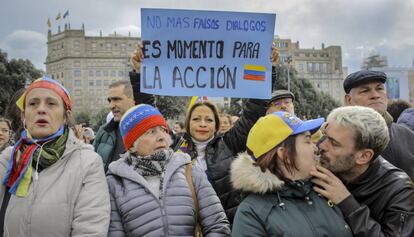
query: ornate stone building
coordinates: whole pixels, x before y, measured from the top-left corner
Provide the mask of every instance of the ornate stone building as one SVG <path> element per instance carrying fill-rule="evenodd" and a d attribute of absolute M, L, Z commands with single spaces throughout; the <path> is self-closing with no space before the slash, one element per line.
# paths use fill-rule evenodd
<path fill-rule="evenodd" d="M 65 29 L 54 34 L 50 30 L 48 33 L 48 52 L 46 62 L 46 74 L 59 81 L 68 89 L 72 97 L 75 112 L 85 111 L 93 113 L 107 106 L 107 95 L 108 85 L 115 81 L 127 79 L 130 68 L 128 61 L 130 56 L 134 50 L 139 38 L 135 37 L 115 35 L 103 37 L 101 33 L 100 36 L 85 36 L 85 31 L 83 25 L 81 30 L 70 29 L 70 25 L 65 25 Z"/>
<path fill-rule="evenodd" d="M 299 42 L 292 42 L 291 39 L 282 39 L 275 37 L 274 42 L 279 50 L 280 56 L 280 62 L 292 65 L 290 66 L 298 72 L 297 77 L 309 80 L 314 86 L 318 90 L 328 93 L 333 98 L 337 100 L 338 102 L 343 103 L 344 92 L 343 91 L 342 83 L 345 76 L 342 65 L 342 55 L 340 46 L 331 46 L 325 47 L 323 43 L 320 49 L 304 49 L 299 47 Z"/>

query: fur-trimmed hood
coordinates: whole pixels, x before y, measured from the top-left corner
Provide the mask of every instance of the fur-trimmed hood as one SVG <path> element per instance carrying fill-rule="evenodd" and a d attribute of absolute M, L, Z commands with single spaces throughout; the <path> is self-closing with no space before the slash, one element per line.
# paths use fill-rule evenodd
<path fill-rule="evenodd" d="M 231 180 L 232 184 L 235 189 L 239 189 L 246 192 L 250 192 L 262 194 L 272 191 L 279 190 L 284 186 L 284 182 L 275 175 L 268 170 L 262 172 L 259 166 L 253 166 L 254 162 L 250 156 L 250 155 L 245 152 L 238 155 L 238 156 L 233 162 L 231 166 Z"/>

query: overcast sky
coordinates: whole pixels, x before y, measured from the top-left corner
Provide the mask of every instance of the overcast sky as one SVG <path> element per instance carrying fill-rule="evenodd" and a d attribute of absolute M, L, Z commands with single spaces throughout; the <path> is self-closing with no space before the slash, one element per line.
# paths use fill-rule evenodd
<path fill-rule="evenodd" d="M 169 0 L 131 0 L 127 1 L 115 0 L 74 0 L 70 1 L 48 0 L 8 0 L 1 2 L 0 15 L 0 48 L 8 53 L 9 58 L 26 58 L 30 60 L 40 69 L 45 70 L 44 62 L 47 52 L 47 18 L 51 17 L 53 33 L 57 31 L 56 15 L 69 9 L 69 17 L 61 22 L 70 22 L 72 29 L 80 29 L 83 22 L 87 35 L 98 35 L 100 29 L 106 35 L 116 32 L 127 36 L 129 30 L 133 36 L 140 36 L 140 8 L 169 8 L 186 9 L 276 13 L 275 33 L 282 38 L 289 38 L 300 43 L 301 48 L 320 48 L 323 42 L 325 46 L 338 45 L 342 47 L 343 66 L 349 67 L 349 73 L 359 69 L 363 58 L 373 53 L 379 53 L 388 57 L 389 66 L 412 66 L 414 55 L 414 0 L 275 0 Z"/>

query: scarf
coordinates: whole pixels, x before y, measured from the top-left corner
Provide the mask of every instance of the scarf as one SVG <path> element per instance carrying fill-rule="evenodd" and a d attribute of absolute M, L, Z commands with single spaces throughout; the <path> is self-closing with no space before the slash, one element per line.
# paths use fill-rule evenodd
<path fill-rule="evenodd" d="M 173 154 L 173 149 L 165 149 L 154 154 L 146 156 L 139 156 L 135 154 L 131 153 L 127 156 L 125 160 L 127 164 L 133 168 L 138 174 L 144 177 L 149 176 L 156 176 L 160 177 L 159 194 L 159 199 L 162 199 L 162 190 L 166 165 Z"/>
<path fill-rule="evenodd" d="M 207 170 L 207 166 L 205 158 L 205 154 L 206 148 L 209 142 L 214 139 L 214 135 L 212 138 L 203 142 L 198 141 L 193 138 L 192 139 L 193 143 L 194 142 L 197 153 L 196 161 L 203 170 L 205 171 Z"/>
<path fill-rule="evenodd" d="M 133 167 L 134 170 L 138 172 L 142 176 L 160 176 L 165 170 L 165 164 L 169 159 L 173 152 L 171 149 L 165 149 L 154 154 L 146 156 L 141 156 L 131 153 L 125 160 L 128 165 Z"/>
<path fill-rule="evenodd" d="M 38 175 L 38 168 L 44 169 L 55 163 L 60 158 L 64 151 L 66 142 L 68 135 L 68 130 L 62 125 L 57 132 L 45 138 L 38 139 L 34 139 L 28 134 L 26 130 L 22 131 L 19 139 L 14 146 L 13 149 L 6 174 L 2 183 L 9 188 L 10 193 L 19 197 L 24 197 L 27 195 L 32 178 L 32 167 L 36 168 L 35 178 L 37 179 Z"/>

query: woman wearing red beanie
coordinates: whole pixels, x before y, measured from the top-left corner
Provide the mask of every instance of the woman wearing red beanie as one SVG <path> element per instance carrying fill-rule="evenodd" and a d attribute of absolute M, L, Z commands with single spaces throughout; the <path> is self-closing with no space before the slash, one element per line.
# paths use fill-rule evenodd
<path fill-rule="evenodd" d="M 229 223 L 224 212 L 219 199 L 201 169 L 190 166 L 190 157 L 183 153 L 174 153 L 170 147 L 170 139 L 166 122 L 158 110 L 150 105 L 142 104 L 129 109 L 123 116 L 120 122 L 120 129 L 126 151 L 120 159 L 110 164 L 107 175 L 111 202 L 111 218 L 108 236 L 190 236 L 196 234 L 196 227 L 200 224 L 200 230 L 204 236 L 230 236 Z"/>

